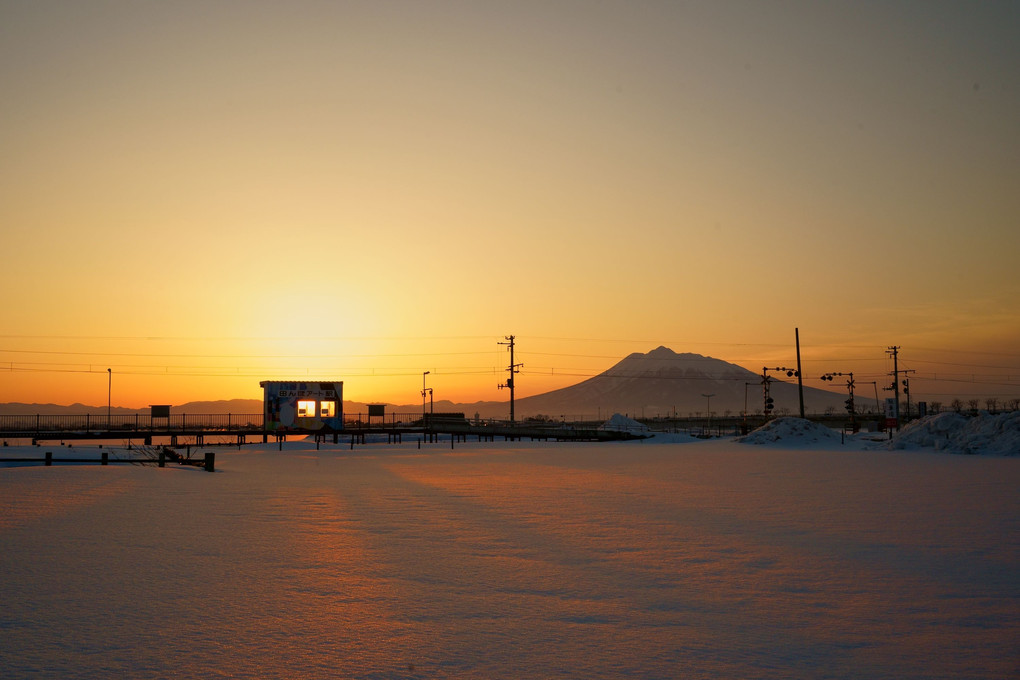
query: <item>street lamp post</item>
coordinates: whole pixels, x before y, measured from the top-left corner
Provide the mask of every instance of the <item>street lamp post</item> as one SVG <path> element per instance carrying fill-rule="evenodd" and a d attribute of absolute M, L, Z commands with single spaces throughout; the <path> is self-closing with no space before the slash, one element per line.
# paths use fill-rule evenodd
<path fill-rule="evenodd" d="M 112 384 L 112 368 L 108 368 L 108 402 L 107 425 L 107 430 L 111 429 L 110 428 L 111 414 L 111 406 Z"/>
<path fill-rule="evenodd" d="M 423 400 L 423 428 L 426 421 L 426 397 L 427 393 L 426 382 L 426 377 L 431 371 L 423 371 L 423 388 L 421 393 Z"/>
<path fill-rule="evenodd" d="M 711 425 L 711 419 L 710 400 L 712 396 L 715 396 L 714 392 L 713 394 L 703 394 L 700 396 L 706 397 L 707 401 L 708 426 L 708 430 L 710 431 Z"/>

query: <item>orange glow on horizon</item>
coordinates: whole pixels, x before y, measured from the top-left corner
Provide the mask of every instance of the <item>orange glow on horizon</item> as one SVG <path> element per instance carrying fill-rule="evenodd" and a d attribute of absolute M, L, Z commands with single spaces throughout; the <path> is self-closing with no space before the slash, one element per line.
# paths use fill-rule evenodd
<path fill-rule="evenodd" d="M 413 406 L 420 404 L 423 372 L 435 402 L 473 403 L 478 401 L 507 402 L 510 394 L 497 386 L 506 380 L 509 355 L 500 336 L 408 340 L 392 339 L 181 339 L 7 338 L 0 368 L 0 402 L 106 405 L 142 408 L 152 404 L 262 398 L 261 380 L 343 380 L 345 401 Z M 574 385 L 609 370 L 632 352 L 644 353 L 655 349 L 643 340 L 615 341 L 517 337 L 516 362 L 525 364 L 516 378 L 518 399 Z M 916 393 L 923 399 L 926 379 L 940 379 L 926 389 L 981 396 L 1020 391 L 1020 370 L 1010 369 L 1011 356 L 979 351 L 964 357 L 951 348 L 905 347 L 902 352 L 900 368 L 914 371 Z M 858 380 L 885 382 L 892 365 L 884 344 L 814 345 L 802 328 L 801 356 L 805 385 L 827 387 L 819 378 L 824 372 L 854 372 Z M 672 342 L 670 349 L 723 359 L 759 375 L 763 366 L 796 366 L 796 349 L 791 337 L 787 344 L 752 345 L 703 343 L 693 348 Z M 330 355 L 329 347 L 349 347 L 360 353 Z M 253 353 L 231 355 L 227 348 L 241 344 Z M 370 347 L 380 347 L 377 353 L 362 353 Z M 14 346 L 50 349 L 10 349 Z"/>
<path fill-rule="evenodd" d="M 129 405 L 259 397 L 259 380 L 316 377 L 344 380 L 350 400 L 414 404 L 426 369 L 437 399 L 503 401 L 506 359 L 497 343 L 508 333 L 521 338 L 519 397 L 568 386 L 607 369 L 629 354 L 664 346 L 730 361 L 757 372 L 766 363 L 793 361 L 792 330 L 799 326 L 811 369 L 881 371 L 884 347 L 897 344 L 933 374 L 1020 375 L 1020 287 L 1014 255 L 1020 251 L 1015 76 L 1020 53 L 1000 4 L 951 8 L 920 30 L 911 13 L 877 5 L 853 11 L 826 4 L 801 13 L 741 1 L 692 7 L 657 2 L 637 12 L 623 2 L 593 9 L 582 23 L 564 7 L 352 4 L 294 2 L 239 17 L 226 7 L 140 6 L 112 14 L 85 3 L 7 8 L 0 54 L 0 81 L 6 106 L 0 114 L 0 226 L 3 236 L 0 401 Z"/>

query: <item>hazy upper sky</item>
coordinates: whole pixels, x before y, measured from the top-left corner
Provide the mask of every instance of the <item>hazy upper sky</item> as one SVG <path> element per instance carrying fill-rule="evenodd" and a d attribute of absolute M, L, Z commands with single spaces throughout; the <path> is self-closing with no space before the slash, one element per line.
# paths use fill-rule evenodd
<path fill-rule="evenodd" d="M 426 369 L 438 399 L 504 399 L 505 335 L 516 334 L 524 368 L 518 396 L 546 391 L 603 370 L 628 353 L 663 344 L 760 368 L 764 361 L 792 361 L 795 326 L 814 370 L 887 371 L 886 346 L 902 345 L 902 359 L 921 374 L 987 374 L 1020 384 L 1020 2 L 311 2 L 0 1 L 0 219 L 4 300 L 0 337 L 0 401 L 105 402 L 112 366 L 116 404 L 134 405 L 259 395 L 258 379 L 307 375 L 345 379 L 349 399 L 415 402 Z M 1009 390 L 978 383 L 976 393 Z"/>

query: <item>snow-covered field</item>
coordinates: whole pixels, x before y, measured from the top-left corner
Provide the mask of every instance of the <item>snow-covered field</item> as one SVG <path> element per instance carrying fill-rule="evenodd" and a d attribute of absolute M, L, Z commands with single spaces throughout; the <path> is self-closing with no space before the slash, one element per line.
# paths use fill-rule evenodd
<path fill-rule="evenodd" d="M 756 446 L 731 440 L 692 441 L 684 437 L 609 444 L 506 442 L 333 446 L 300 442 L 217 450 L 214 475 L 195 468 L 112 465 L 0 468 L 0 677 L 7 678 L 1016 678 L 1020 671 L 1020 458 L 884 448 L 862 436 L 845 442 L 787 424 L 790 431 Z"/>

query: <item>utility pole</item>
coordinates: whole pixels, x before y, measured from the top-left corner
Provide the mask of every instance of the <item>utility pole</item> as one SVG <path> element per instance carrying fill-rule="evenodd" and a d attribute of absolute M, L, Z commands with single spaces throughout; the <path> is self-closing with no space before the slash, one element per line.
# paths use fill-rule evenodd
<path fill-rule="evenodd" d="M 801 419 L 805 419 L 805 410 L 804 401 L 803 384 L 799 336 L 799 328 L 795 328 L 796 355 L 797 359 L 798 388 L 799 392 L 799 414 Z"/>
<path fill-rule="evenodd" d="M 505 336 L 505 339 L 509 342 L 499 342 L 500 345 L 507 345 L 510 353 L 510 363 L 507 369 L 510 375 L 505 383 L 498 386 L 499 390 L 506 386 L 510 391 L 510 422 L 512 425 L 515 421 L 514 392 L 515 387 L 514 380 L 514 375 L 520 372 L 520 368 L 523 367 L 523 363 L 517 365 L 514 361 L 515 335 Z"/>

